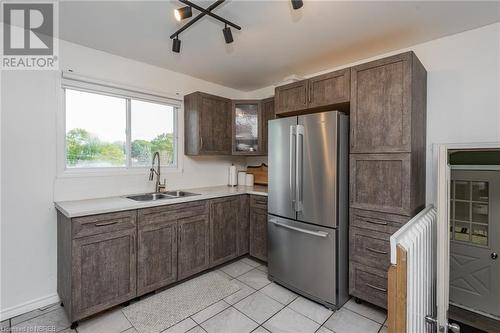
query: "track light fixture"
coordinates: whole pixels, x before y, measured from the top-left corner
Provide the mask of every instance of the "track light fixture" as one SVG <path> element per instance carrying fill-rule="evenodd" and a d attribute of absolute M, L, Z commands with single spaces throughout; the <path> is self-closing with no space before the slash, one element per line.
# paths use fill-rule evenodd
<path fill-rule="evenodd" d="M 300 9 L 303 5 L 303 1 L 301 0 L 291 0 L 292 6 L 294 10 Z"/>
<path fill-rule="evenodd" d="M 179 22 L 184 19 L 188 18 L 192 16 L 192 10 L 190 6 L 186 6 L 184 7 L 175 9 L 174 11 L 174 15 L 177 21 L 179 21 Z"/>
<path fill-rule="evenodd" d="M 225 28 L 222 29 L 224 37 L 226 43 L 229 44 L 233 42 L 233 38 L 232 33 L 230 27 L 226 26 L 228 25 L 226 23 Z"/>
<path fill-rule="evenodd" d="M 193 8 L 201 12 L 190 20 L 170 36 L 172 40 L 172 51 L 178 53 L 180 52 L 181 44 L 181 40 L 178 38 L 180 34 L 203 17 L 207 15 L 218 21 L 224 23 L 223 34 L 226 43 L 229 44 L 234 41 L 230 27 L 241 31 L 241 27 L 230 21 L 220 16 L 213 13 L 213 10 L 224 2 L 226 0 L 216 0 L 213 4 L 206 8 L 204 8 L 188 0 L 177 0 L 187 6 L 174 10 L 175 18 L 179 21 L 192 16 L 192 10 Z M 303 5 L 303 0 L 291 0 L 291 3 L 294 10 L 300 9 Z"/>
<path fill-rule="evenodd" d="M 176 53 L 180 53 L 181 44 L 181 40 L 178 39 L 178 36 L 177 36 L 171 41 L 173 42 L 172 47 L 172 51 Z"/>

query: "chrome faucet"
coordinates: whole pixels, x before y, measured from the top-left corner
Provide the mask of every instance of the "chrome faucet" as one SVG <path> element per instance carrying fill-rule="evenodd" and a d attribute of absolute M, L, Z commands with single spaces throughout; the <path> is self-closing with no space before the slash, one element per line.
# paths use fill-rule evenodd
<path fill-rule="evenodd" d="M 155 192 L 161 192 L 165 191 L 166 187 L 166 180 L 165 178 L 163 185 L 160 181 L 160 175 L 161 171 L 160 158 L 159 152 L 155 152 L 153 156 L 152 163 L 152 165 L 150 169 L 149 180 L 153 181 L 154 176 L 156 173 Z M 157 169 L 155 169 L 155 160 L 157 160 Z"/>

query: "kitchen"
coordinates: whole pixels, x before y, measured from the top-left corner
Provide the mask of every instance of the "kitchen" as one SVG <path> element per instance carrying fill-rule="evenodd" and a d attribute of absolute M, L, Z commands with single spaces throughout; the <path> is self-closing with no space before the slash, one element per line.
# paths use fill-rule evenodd
<path fill-rule="evenodd" d="M 411 39 L 356 56 L 303 69 L 279 70 L 267 85 L 259 83 L 263 70 L 239 67 L 254 83 L 214 70 L 212 74 L 191 61 L 192 69 L 183 62 L 198 51 L 222 52 L 232 62 L 250 24 L 237 15 L 256 4 L 228 2 L 213 12 L 242 25 L 241 32 L 233 27 L 234 43 L 219 45 L 220 23 L 205 19 L 186 30 L 182 43 L 163 40 L 161 45 L 183 71 L 148 62 L 132 52 L 128 58 L 111 43 L 107 51 L 95 36 L 95 45 L 84 37 L 97 33 L 80 31 L 68 23 L 82 21 L 79 13 L 132 16 L 131 9 L 165 13 L 156 18 L 173 33 L 187 22 L 175 23 L 172 11 L 183 3 L 169 2 L 88 4 L 77 2 L 60 4 L 60 71 L 2 71 L 2 198 L 2 324 L 15 329 L 37 326 L 54 326 L 58 330 L 118 332 L 204 331 L 375 332 L 390 330 L 387 320 L 389 237 L 427 205 L 433 202 L 432 145 L 441 142 L 498 142 L 498 100 L 494 98 L 498 82 L 498 17 L 495 3 L 474 7 L 467 3 L 417 5 L 418 10 L 445 13 L 451 18 L 475 12 L 459 29 L 451 24 L 415 41 Z M 304 2 L 302 7 L 289 1 L 262 4 L 277 14 L 284 10 L 279 24 L 302 29 L 317 12 L 333 9 L 342 10 L 341 3 Z M 202 34 L 204 27 L 214 30 L 214 46 L 199 38 L 199 45 L 189 41 L 195 32 Z M 466 43 L 481 43 L 482 49 L 464 51 Z M 23 123 L 27 130 L 17 131 L 15 123 Z M 416 10 L 414 4 L 394 10 Z M 372 9 L 383 10 L 384 4 L 373 4 Z M 182 45 L 179 52 L 169 49 L 176 44 Z M 217 66 L 234 68 L 222 60 Z M 193 16 L 204 12 L 192 7 Z M 81 132 L 86 128 L 98 139 Z M 474 108 L 475 116 L 464 110 Z"/>

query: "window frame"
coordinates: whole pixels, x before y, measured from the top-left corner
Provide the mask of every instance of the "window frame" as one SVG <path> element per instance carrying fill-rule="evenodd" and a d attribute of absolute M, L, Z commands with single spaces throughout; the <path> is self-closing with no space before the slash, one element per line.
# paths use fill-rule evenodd
<path fill-rule="evenodd" d="M 59 114 L 57 127 L 58 127 L 59 138 L 57 146 L 58 177 L 63 178 L 97 176 L 134 175 L 146 174 L 150 171 L 150 166 L 132 166 L 131 155 L 131 132 L 132 118 L 131 101 L 135 100 L 164 105 L 173 107 L 174 161 L 173 165 L 161 165 L 161 173 L 178 173 L 182 172 L 182 159 L 179 157 L 182 152 L 182 144 L 181 142 L 183 126 L 180 115 L 183 109 L 182 101 L 153 92 L 149 92 L 111 83 L 107 83 L 92 79 L 84 78 L 63 72 L 62 79 L 59 83 L 60 101 Z M 125 99 L 126 108 L 125 155 L 125 166 L 121 167 L 80 167 L 71 168 L 67 167 L 66 152 L 66 89 Z"/>

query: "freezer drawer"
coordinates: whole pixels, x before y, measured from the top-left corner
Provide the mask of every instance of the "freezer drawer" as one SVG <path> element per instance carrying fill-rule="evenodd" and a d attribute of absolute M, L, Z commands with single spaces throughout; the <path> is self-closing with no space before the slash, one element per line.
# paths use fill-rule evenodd
<path fill-rule="evenodd" d="M 337 233 L 336 229 L 326 228 L 268 215 L 268 258 L 269 274 L 271 278 L 307 295 L 323 303 L 335 306 L 337 302 L 336 287 L 336 249 Z"/>

